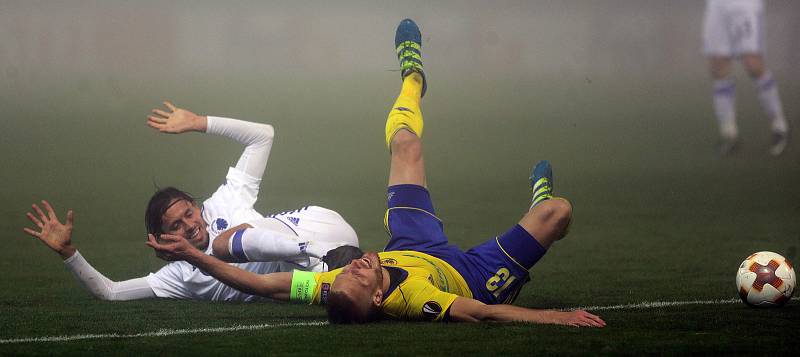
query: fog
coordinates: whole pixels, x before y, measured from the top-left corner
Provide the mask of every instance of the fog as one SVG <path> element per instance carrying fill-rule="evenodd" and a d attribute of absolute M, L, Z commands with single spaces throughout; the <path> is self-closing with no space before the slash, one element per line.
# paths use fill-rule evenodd
<path fill-rule="evenodd" d="M 701 51 L 701 23 L 705 2 L 697 0 L 515 1 L 290 1 L 180 2 L 140 1 L 4 1 L 0 1 L 0 75 L 3 91 L 13 91 L 33 82 L 70 80 L 74 76 L 108 76 L 120 80 L 139 77 L 150 78 L 185 74 L 247 77 L 255 73 L 264 76 L 367 73 L 394 69 L 391 44 L 396 23 L 404 17 L 413 17 L 423 30 L 426 65 L 439 76 L 463 76 L 476 73 L 486 76 L 544 78 L 578 77 L 665 80 L 705 77 L 707 70 Z M 772 0 L 767 2 L 768 65 L 786 81 L 800 78 L 791 66 L 800 62 L 800 46 L 796 36 L 800 31 L 800 1 Z"/>

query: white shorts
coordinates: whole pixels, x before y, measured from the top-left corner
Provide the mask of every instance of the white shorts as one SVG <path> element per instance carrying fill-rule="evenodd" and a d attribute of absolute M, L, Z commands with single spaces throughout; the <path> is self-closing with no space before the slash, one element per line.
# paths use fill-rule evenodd
<path fill-rule="evenodd" d="M 765 51 L 764 40 L 765 32 L 764 27 L 765 23 L 763 11 L 763 1 L 759 0 L 707 0 L 703 29 L 704 52 L 707 56 L 736 57 L 745 54 L 761 54 Z"/>
<path fill-rule="evenodd" d="M 254 227 L 271 229 L 276 231 L 295 235 L 302 241 L 331 243 L 337 245 L 349 245 L 359 247 L 359 242 L 355 230 L 336 211 L 317 206 L 310 206 L 269 216 L 264 218 L 249 222 Z M 319 259 L 310 256 L 292 260 L 289 264 L 294 264 L 296 268 L 312 271 L 323 271 L 323 265 Z"/>

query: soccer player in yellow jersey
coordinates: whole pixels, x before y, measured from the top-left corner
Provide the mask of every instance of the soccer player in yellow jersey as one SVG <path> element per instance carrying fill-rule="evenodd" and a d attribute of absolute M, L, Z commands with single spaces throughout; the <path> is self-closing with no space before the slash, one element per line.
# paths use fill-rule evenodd
<path fill-rule="evenodd" d="M 399 96 L 391 110 L 386 125 L 386 139 L 391 155 L 388 189 L 388 209 L 385 216 L 385 225 L 391 237 L 382 253 L 369 252 L 342 268 L 325 273 L 295 272 L 260 275 L 240 270 L 210 256 L 202 254 L 179 237 L 161 236 L 167 243 L 159 243 L 152 236 L 147 243 L 163 256 L 187 261 L 233 287 L 248 293 L 279 299 L 326 305 L 331 323 L 360 323 L 383 319 L 446 321 L 520 321 L 578 326 L 604 327 L 605 323 L 600 317 L 582 310 L 566 311 L 531 309 L 510 305 L 529 278 L 528 270 L 543 256 L 551 245 L 565 236 L 571 217 L 571 207 L 568 201 L 552 196 L 552 169 L 546 160 L 536 165 L 531 176 L 532 198 L 531 206 L 518 223 L 508 231 L 466 251 L 449 244 L 442 223 L 436 215 L 426 184 L 421 138 L 423 126 L 420 102 L 426 90 L 426 83 L 421 60 L 421 37 L 418 27 L 412 20 L 406 19 L 398 26 L 395 43 L 402 70 L 403 85 Z"/>

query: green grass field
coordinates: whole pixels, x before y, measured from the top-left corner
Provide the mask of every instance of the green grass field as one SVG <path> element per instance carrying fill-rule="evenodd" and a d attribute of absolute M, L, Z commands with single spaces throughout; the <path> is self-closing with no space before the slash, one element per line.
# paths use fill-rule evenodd
<path fill-rule="evenodd" d="M 274 124 L 277 134 L 257 208 L 265 214 L 313 203 L 337 210 L 358 230 L 363 248 L 379 250 L 387 238 L 382 226 L 388 159 L 382 135 L 385 116 L 400 84 L 395 73 L 346 78 L 330 75 L 313 78 L 171 78 L 153 89 L 145 81 L 126 80 L 115 91 L 103 80 L 91 80 L 78 92 L 69 80 L 60 86 L 31 85 L 0 98 L 0 112 L 7 121 L 0 148 L 3 152 L 0 224 L 5 249 L 0 250 L 0 354 L 188 355 L 193 354 L 369 355 L 704 354 L 764 355 L 797 352 L 800 303 L 795 300 L 782 309 L 756 310 L 737 302 L 649 307 L 610 307 L 635 303 L 728 300 L 736 297 L 734 275 L 740 262 L 752 252 L 769 249 L 796 261 L 800 235 L 800 146 L 796 140 L 785 155 L 776 159 L 767 155 L 768 131 L 751 87 L 742 85 L 739 102 L 743 147 L 736 157 L 716 158 L 713 144 L 716 132 L 705 80 L 619 83 L 601 79 L 543 78 L 537 82 L 510 78 L 470 80 L 433 77 L 424 103 L 426 164 L 430 189 L 450 240 L 464 249 L 508 228 L 521 216 L 528 203 L 527 177 L 532 164 L 547 157 L 554 165 L 556 192 L 574 202 L 574 220 L 569 237 L 557 244 L 532 270 L 532 279 L 516 302 L 522 306 L 548 308 L 594 307 L 609 325 L 603 330 L 520 324 L 433 324 L 388 322 L 364 326 L 328 326 L 322 308 L 270 303 L 242 304 L 159 300 L 111 303 L 95 300 L 75 282 L 56 255 L 22 231 L 30 203 L 48 198 L 62 215 L 68 207 L 76 210 L 73 241 L 89 262 L 114 281 L 143 276 L 163 265 L 144 244 L 143 210 L 155 184 L 180 186 L 199 196 L 213 192 L 242 148 L 224 139 L 200 135 L 166 136 L 151 132 L 144 124 L 147 111 L 167 98 L 190 110 Z M 800 85 L 788 81 L 781 87 L 787 113 L 797 119 Z M 60 341 L 39 341 L 35 338 L 107 335 Z"/>

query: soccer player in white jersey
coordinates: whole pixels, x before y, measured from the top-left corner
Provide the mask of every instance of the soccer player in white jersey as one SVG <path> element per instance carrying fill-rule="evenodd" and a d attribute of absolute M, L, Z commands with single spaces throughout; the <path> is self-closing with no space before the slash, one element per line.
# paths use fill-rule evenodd
<path fill-rule="evenodd" d="M 261 274 L 299 269 L 318 272 L 329 270 L 324 255 L 345 254 L 337 259 L 345 264 L 353 258 L 349 255 L 361 256 L 357 237 L 352 227 L 336 212 L 315 205 L 265 217 L 253 209 L 273 142 L 274 130 L 270 125 L 218 117 L 198 115 L 165 102 L 168 110 L 154 109 L 148 120 L 149 126 L 163 133 L 178 134 L 193 131 L 228 137 L 246 146 L 236 165 L 228 170 L 224 183 L 200 206 L 187 193 L 171 187 L 162 189 L 155 193 L 148 204 L 145 219 L 148 234 L 157 237 L 164 232 L 185 237 L 192 245 L 208 254 L 214 254 L 228 261 L 236 261 L 239 268 Z M 73 212 L 68 210 L 65 223 L 61 223 L 51 205 L 46 201 L 42 201 L 43 210 L 37 204 L 32 205 L 34 213 L 28 212 L 27 216 L 38 229 L 24 228 L 26 233 L 39 239 L 63 258 L 66 266 L 80 283 L 97 298 L 104 300 L 130 300 L 160 297 L 165 298 L 223 301 L 252 301 L 260 298 L 230 288 L 209 275 L 182 261 L 170 263 L 148 276 L 117 282 L 108 279 L 90 265 L 72 244 Z"/>
<path fill-rule="evenodd" d="M 756 85 L 760 102 L 769 119 L 772 135 L 770 154 L 776 156 L 784 152 L 788 144 L 789 128 L 783 110 L 776 82 L 771 73 L 766 67 L 763 59 L 765 31 L 764 4 L 763 0 L 707 0 L 704 21 L 703 35 L 704 51 L 710 61 L 711 73 L 713 80 L 713 105 L 718 122 L 721 141 L 720 150 L 721 155 L 728 155 L 737 150 L 739 139 L 735 107 L 735 82 L 731 71 L 733 60 L 739 59 Z"/>

